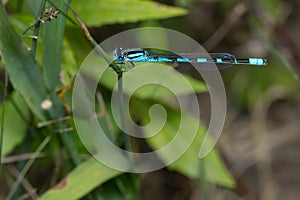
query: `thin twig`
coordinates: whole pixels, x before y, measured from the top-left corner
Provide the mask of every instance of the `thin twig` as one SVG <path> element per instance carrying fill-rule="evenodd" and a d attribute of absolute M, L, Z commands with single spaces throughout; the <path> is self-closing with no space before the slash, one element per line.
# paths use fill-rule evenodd
<path fill-rule="evenodd" d="M 24 194 L 28 197 L 32 197 L 30 198 L 35 200 L 38 199 L 38 196 L 36 192 L 37 192 L 36 190 L 30 183 L 26 178 L 23 178 L 21 181 L 21 183 L 24 188 L 27 192 L 27 194 Z M 7 169 L 10 173 L 12 175 L 16 178 L 21 175 L 20 174 L 19 171 L 13 166 L 9 166 L 11 167 L 7 167 Z"/>
<path fill-rule="evenodd" d="M 23 169 L 20 173 L 20 174 L 16 180 L 9 193 L 6 199 L 7 200 L 11 200 L 19 185 L 25 176 L 29 169 L 32 165 L 35 160 L 36 159 L 31 157 L 30 160 L 28 160 Z M 51 135 L 48 135 L 44 140 L 39 146 L 36 151 L 36 153 L 40 153 L 45 147 L 49 142 L 51 138 Z"/>
<path fill-rule="evenodd" d="M 21 36 L 23 36 L 32 28 L 36 26 L 39 20 L 37 19 L 27 27 L 21 34 Z M 38 39 L 38 37 L 36 36 L 29 36 L 33 39 Z"/>
<path fill-rule="evenodd" d="M 111 59 L 106 53 L 102 47 L 97 43 L 91 35 L 88 29 L 84 23 L 82 21 L 76 12 L 70 5 L 68 2 L 65 2 L 68 7 L 71 11 L 75 17 L 81 28 L 86 37 L 95 49 L 100 55 L 102 55 L 105 60 L 109 65 L 118 75 L 118 76 L 123 73 L 121 69 L 116 65 L 114 63 Z"/>
<path fill-rule="evenodd" d="M 5 81 L 3 91 L 3 102 L 1 115 L 1 119 L 0 136 L 0 171 L 1 169 L 2 153 L 2 149 L 4 133 L 4 125 L 5 113 L 6 105 L 5 107 L 6 103 L 5 100 L 7 92 L 7 88 L 8 82 L 7 72 L 5 70 Z"/>
<path fill-rule="evenodd" d="M 39 34 L 40 25 L 41 21 L 39 19 L 42 15 L 46 4 L 46 0 L 41 0 L 41 2 L 39 10 L 37 17 L 35 26 L 34 27 L 34 33 L 33 35 L 37 38 Z M 37 39 L 33 38 L 32 42 L 32 46 L 31 51 L 32 49 L 32 55 L 35 56 L 36 52 L 37 43 Z"/>
<path fill-rule="evenodd" d="M 216 31 L 203 45 L 207 51 L 209 51 L 213 49 L 227 34 L 236 22 L 244 15 L 246 11 L 246 5 L 245 7 L 244 3 L 238 3 L 234 6 L 233 10 L 224 22 Z"/>
<path fill-rule="evenodd" d="M 64 116 L 66 117 L 63 117 L 56 119 L 46 121 L 42 122 L 40 122 L 37 124 L 37 128 L 40 128 L 50 125 L 60 122 L 68 120 L 72 117 L 69 116 Z"/>
<path fill-rule="evenodd" d="M 3 158 L 2 163 L 3 164 L 7 164 L 15 162 L 19 162 L 19 161 L 31 159 L 42 158 L 46 156 L 46 154 L 44 153 L 25 153 L 27 154 L 23 154 L 15 155 Z"/>

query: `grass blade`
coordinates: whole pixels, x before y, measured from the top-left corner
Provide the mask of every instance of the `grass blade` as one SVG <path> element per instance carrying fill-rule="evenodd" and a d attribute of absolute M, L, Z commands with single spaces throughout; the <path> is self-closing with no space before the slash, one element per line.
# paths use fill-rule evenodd
<path fill-rule="evenodd" d="M 51 21 L 44 24 L 43 35 L 44 40 L 43 45 L 43 56 L 44 76 L 45 82 L 48 89 L 52 91 L 56 87 L 59 82 L 59 76 L 61 68 L 62 61 L 63 41 L 65 24 L 66 18 L 60 13 L 57 18 Z M 62 11 L 66 13 L 67 7 L 64 1 L 58 0 L 52 0 L 53 3 Z"/>
<path fill-rule="evenodd" d="M 84 23 L 88 26 L 98 26 L 106 24 L 121 23 L 130 22 L 134 22 L 146 20 L 150 20 L 168 18 L 177 16 L 181 16 L 187 14 L 186 10 L 181 8 L 169 6 L 152 1 L 138 0 L 107 0 L 103 1 L 95 0 L 85 0 L 84 5 L 81 0 L 72 0 L 72 6 L 76 11 Z"/>
<path fill-rule="evenodd" d="M 40 200 L 47 200 L 66 199 L 71 200 L 78 199 L 82 197 L 87 194 L 96 187 L 100 185 L 110 179 L 115 177 L 122 173 L 104 165 L 97 160 L 93 158 L 84 162 L 71 172 L 68 175 L 68 176 L 55 186 L 40 197 Z"/>
<path fill-rule="evenodd" d="M 45 85 L 40 71 L 37 64 L 29 51 L 23 46 L 21 39 L 13 29 L 9 23 L 2 4 L 0 4 L 0 41 L 2 44 L 2 48 L 1 50 L 3 59 L 6 65 L 9 77 L 13 87 L 21 93 L 25 100 L 33 111 L 40 119 L 45 120 L 45 114 L 40 105 L 41 105 L 42 101 L 46 99 L 47 94 Z"/>

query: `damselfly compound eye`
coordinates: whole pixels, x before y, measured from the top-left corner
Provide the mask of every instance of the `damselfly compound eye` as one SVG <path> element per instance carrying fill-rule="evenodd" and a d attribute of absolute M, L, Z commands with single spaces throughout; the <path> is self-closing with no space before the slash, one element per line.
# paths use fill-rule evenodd
<path fill-rule="evenodd" d="M 114 52 L 114 57 L 116 60 L 120 60 L 123 59 L 122 48 L 116 48 Z"/>

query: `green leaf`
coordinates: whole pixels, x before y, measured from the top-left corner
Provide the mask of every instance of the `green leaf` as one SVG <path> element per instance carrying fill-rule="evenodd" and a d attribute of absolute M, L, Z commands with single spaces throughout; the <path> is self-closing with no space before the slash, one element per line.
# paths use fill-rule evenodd
<path fill-rule="evenodd" d="M 46 99 L 47 94 L 45 85 L 43 81 L 42 75 L 34 59 L 28 50 L 24 47 L 20 38 L 16 33 L 11 26 L 8 21 L 2 4 L 0 4 L 0 40 L 2 44 L 2 48 L 1 50 L 2 54 L 10 80 L 14 88 L 20 92 L 27 103 L 37 116 L 41 119 L 45 120 L 45 114 L 41 107 L 42 101 Z"/>
<path fill-rule="evenodd" d="M 92 158 L 81 164 L 71 172 L 68 174 L 69 175 L 54 187 L 42 195 L 39 199 L 42 200 L 50 200 L 65 199 L 72 200 L 81 198 L 87 194 L 95 188 L 108 180 L 113 178 L 122 173 L 106 166 L 101 163 L 97 160 Z"/>
<path fill-rule="evenodd" d="M 44 24 L 43 29 L 43 36 L 44 40 L 43 45 L 43 56 L 44 76 L 45 82 L 49 90 L 52 91 L 56 87 L 59 82 L 59 76 L 61 68 L 62 59 L 63 43 L 64 30 L 66 18 L 60 13 L 57 18 L 51 21 Z M 64 1 L 58 0 L 51 0 L 58 8 L 64 12 L 67 12 L 67 7 Z"/>
<path fill-rule="evenodd" d="M 166 49 L 170 48 L 170 42 L 168 32 L 164 29 L 160 23 L 159 21 L 155 21 L 151 20 L 152 21 L 145 21 L 141 23 L 140 29 L 137 29 L 137 33 L 136 38 L 138 42 L 138 44 L 142 44 L 143 47 L 151 47 L 155 46 L 159 44 L 159 48 L 162 49 Z M 148 27 L 162 27 L 161 29 L 156 29 L 155 32 L 155 39 L 153 40 L 149 38 L 153 38 L 153 31 L 149 31 Z M 147 28 L 143 28 L 141 27 L 145 27 Z"/>
<path fill-rule="evenodd" d="M 72 6 L 76 11 L 85 24 L 89 26 L 98 26 L 106 24 L 120 23 L 131 22 L 135 22 L 143 20 L 147 20 L 160 19 L 178 16 L 184 15 L 188 12 L 183 9 L 175 7 L 164 5 L 157 2 L 150 1 L 132 0 L 87 0 L 83 1 L 79 0 L 72 0 Z"/>
<path fill-rule="evenodd" d="M 198 156 L 201 145 L 206 132 L 204 127 L 199 123 L 198 119 L 188 114 L 174 110 L 166 109 L 167 113 L 167 120 L 163 127 L 159 133 L 152 137 L 148 137 L 147 141 L 153 149 L 157 149 L 161 148 L 172 141 L 176 141 L 172 146 L 171 150 L 167 152 L 159 151 L 158 155 L 166 164 L 171 158 L 174 152 L 180 151 L 184 152 L 182 156 L 168 167 L 170 169 L 175 170 L 191 178 L 198 178 L 200 169 L 199 165 L 200 161 Z M 206 176 L 208 180 L 217 184 L 227 187 L 232 188 L 235 186 L 235 182 L 226 168 L 216 150 L 212 150 L 212 151 L 205 159 L 206 172 L 207 172 Z M 195 137 L 187 150 L 184 149 L 185 142 L 189 140 L 194 130 L 193 127 L 198 123 L 199 125 L 198 130 Z M 153 130 L 159 130 L 159 128 L 151 126 L 151 128 L 146 128 L 145 135 L 153 135 Z M 183 132 L 178 132 L 178 128 L 180 123 L 180 120 L 182 120 L 182 126 Z M 154 119 L 159 119 L 160 115 L 155 115 L 154 111 L 151 116 Z M 142 118 L 143 124 L 147 124 L 147 117 Z M 178 139 L 174 139 L 175 136 L 180 138 Z"/>
<path fill-rule="evenodd" d="M 91 45 L 87 42 L 87 40 L 85 36 L 80 28 L 72 27 L 66 27 L 65 32 L 66 39 L 67 39 L 69 44 L 72 49 L 73 50 L 75 59 L 78 65 L 80 65 L 83 61 L 93 49 Z"/>
<path fill-rule="evenodd" d="M 26 103 L 20 95 L 20 94 L 16 92 L 12 94 L 12 99 L 11 101 L 7 101 L 6 100 L 4 121 L 3 144 L 2 148 L 3 152 L 2 157 L 3 155 L 3 157 L 8 154 L 18 145 L 22 142 L 26 134 L 26 131 L 27 125 L 26 121 L 29 115 L 29 110 Z M 16 109 L 13 104 L 14 103 L 20 110 L 20 111 L 25 118 L 25 119 L 20 116 L 20 114 Z M 3 104 L 0 110 L 0 112 L 2 112 L 3 106 Z M 2 121 L 1 117 L 0 116 L 0 121 Z"/>
<path fill-rule="evenodd" d="M 136 97 L 144 99 L 153 99 L 167 101 L 171 99 L 175 95 L 184 95 L 193 93 L 198 92 L 204 92 L 208 90 L 205 84 L 188 76 L 179 73 L 173 69 L 165 65 L 158 63 L 145 63 L 147 64 L 137 65 L 132 70 L 132 71 L 124 73 L 123 78 L 124 85 L 123 92 L 130 95 L 133 91 Z M 106 87 L 112 90 L 116 87 L 117 81 L 117 76 L 115 72 L 109 69 L 106 69 L 107 64 L 105 62 L 99 55 L 93 53 L 89 55 L 83 64 L 84 68 L 81 68 L 85 73 L 98 82 L 100 74 L 103 74 L 99 82 Z"/>
<path fill-rule="evenodd" d="M 197 92 L 204 92 L 208 90 L 205 84 L 186 75 L 183 75 L 171 68 L 162 64 L 156 63 L 154 64 L 143 64 L 143 66 L 138 66 L 131 72 L 124 74 L 124 92 L 129 94 L 133 92 L 135 96 L 143 99 L 147 99 L 166 100 L 177 95 L 184 95 L 191 94 Z M 134 89 L 140 86 L 143 86 L 136 90 Z M 109 81 L 105 80 L 107 82 Z"/>

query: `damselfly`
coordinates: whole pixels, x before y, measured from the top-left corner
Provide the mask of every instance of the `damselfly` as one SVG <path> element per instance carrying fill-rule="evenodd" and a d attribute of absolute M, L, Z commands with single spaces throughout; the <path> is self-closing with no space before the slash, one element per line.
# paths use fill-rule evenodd
<path fill-rule="evenodd" d="M 220 69 L 226 68 L 232 65 L 248 65 L 263 66 L 267 64 L 267 60 L 260 58 L 255 58 L 237 59 L 234 55 L 227 53 L 174 53 L 169 51 L 152 48 L 146 48 L 128 49 L 124 50 L 121 48 L 116 48 L 114 52 L 114 58 L 116 62 L 126 67 L 127 63 L 129 63 L 129 67 L 132 68 L 136 62 L 144 62 L 175 63 L 189 63 L 204 66 L 204 65 L 209 66 L 209 64 L 214 64 Z"/>

